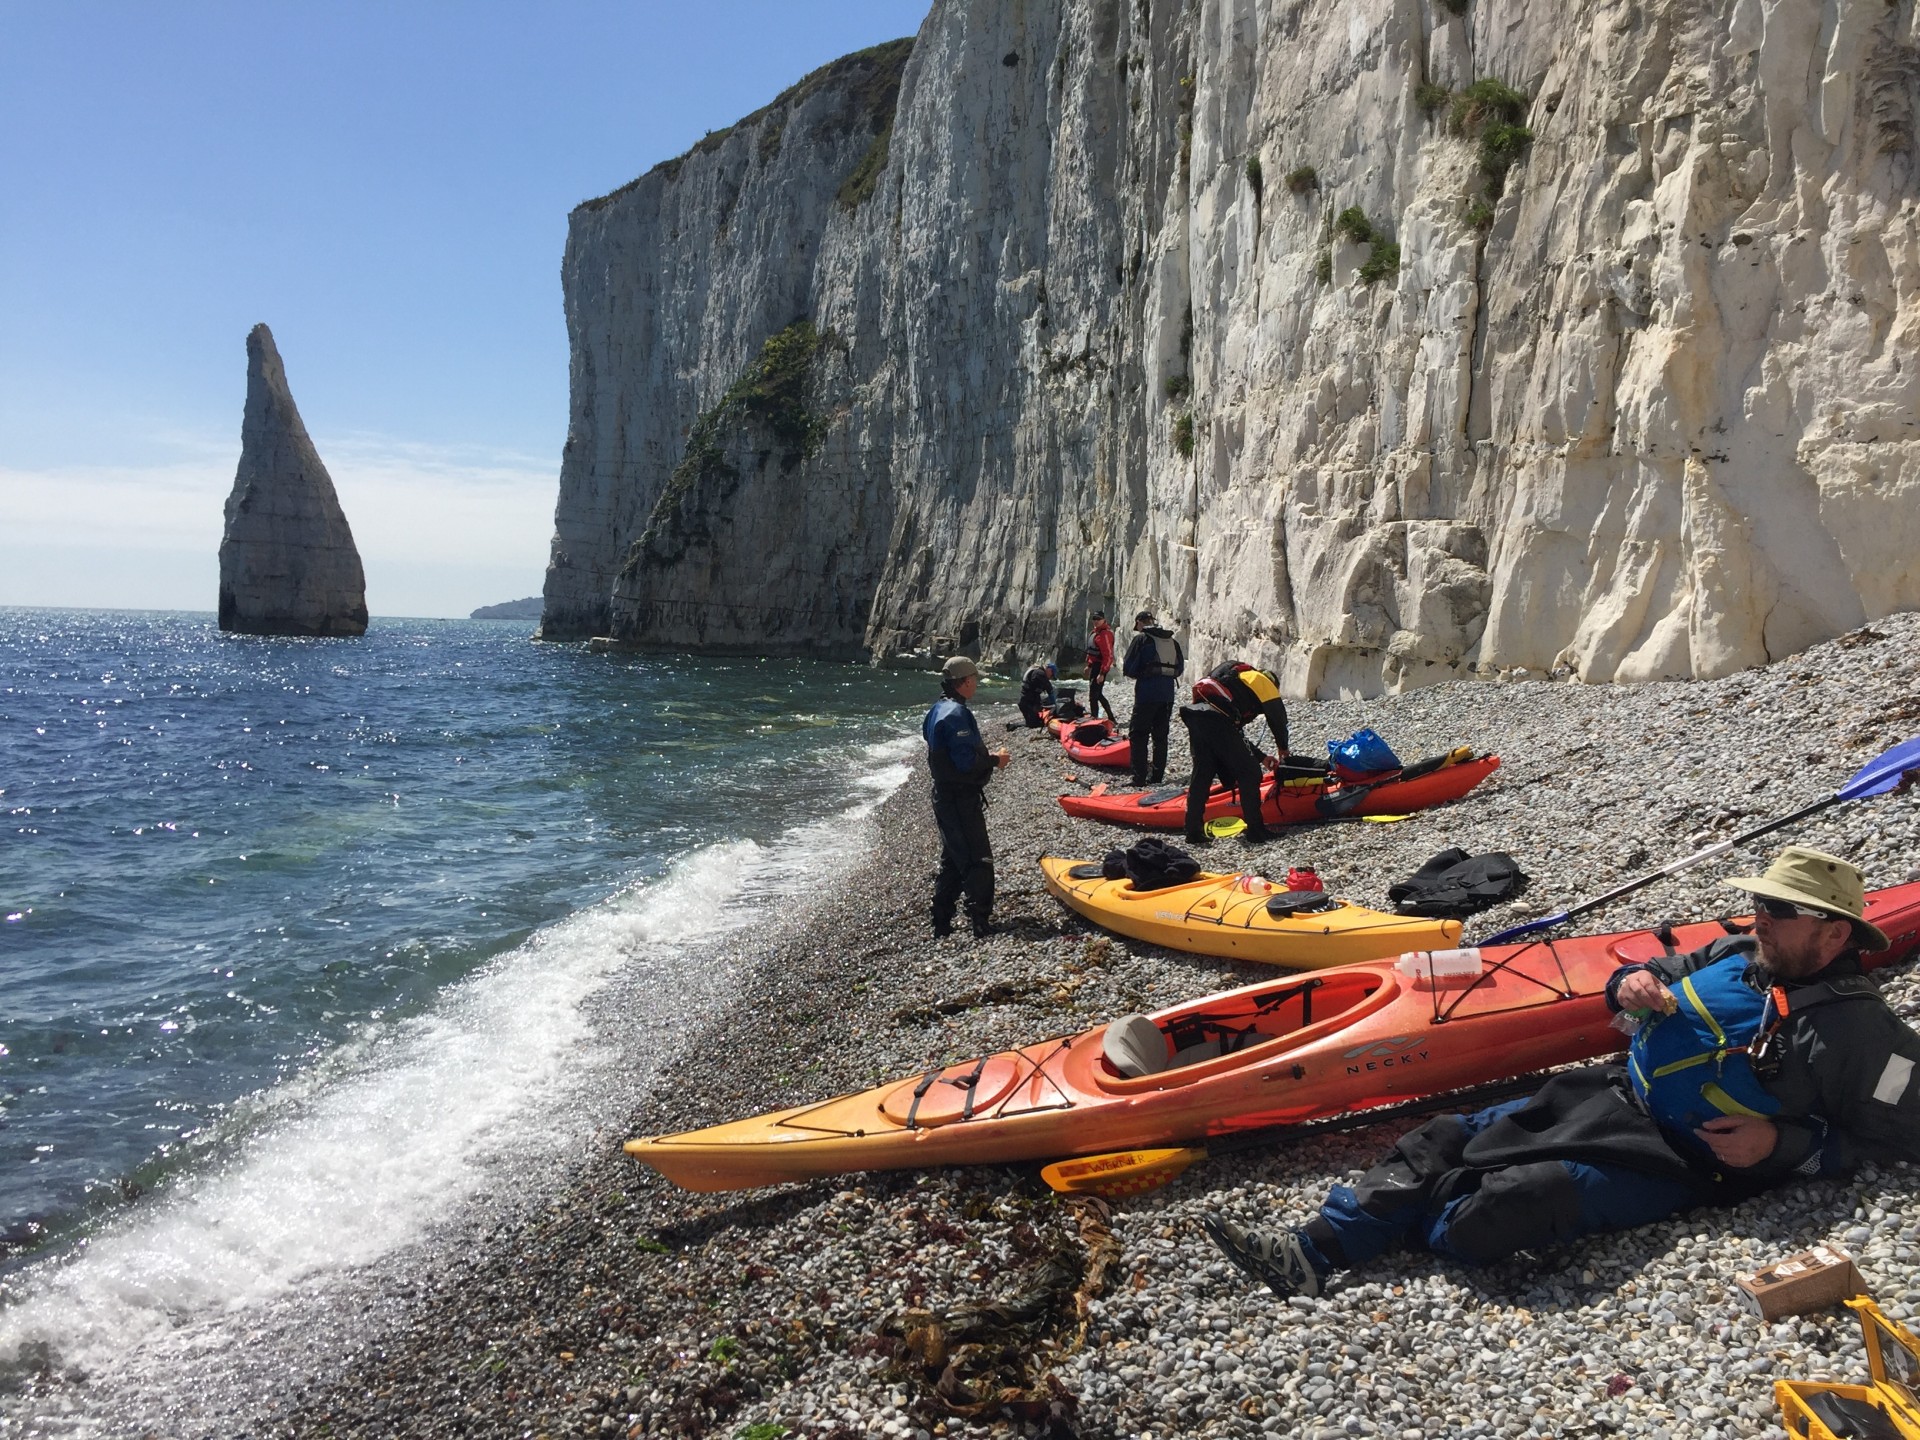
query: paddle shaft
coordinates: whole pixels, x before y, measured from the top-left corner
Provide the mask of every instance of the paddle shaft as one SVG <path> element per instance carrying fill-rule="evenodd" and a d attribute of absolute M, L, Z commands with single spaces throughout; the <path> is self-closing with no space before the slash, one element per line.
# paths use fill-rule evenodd
<path fill-rule="evenodd" d="M 1775 832 L 1840 803 L 1848 797 L 1836 793 L 1790 814 L 1725 841 L 1721 841 L 1560 913 L 1507 928 L 1473 943 L 1479 946 L 1502 944 L 1554 927 L 1596 910 L 1663 879 L 1725 854 L 1737 847 Z"/>

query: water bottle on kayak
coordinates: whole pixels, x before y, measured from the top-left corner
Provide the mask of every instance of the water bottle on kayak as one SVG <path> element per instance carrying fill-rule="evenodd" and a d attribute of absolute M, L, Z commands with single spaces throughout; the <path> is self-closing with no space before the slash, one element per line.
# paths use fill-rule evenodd
<path fill-rule="evenodd" d="M 1413 980 L 1427 980 L 1432 983 L 1455 982 L 1479 978 L 1483 971 L 1482 953 L 1478 946 L 1443 950 L 1406 952 L 1399 956 L 1395 966 L 1399 974 Z"/>
<path fill-rule="evenodd" d="M 1324 886 L 1313 866 L 1309 865 L 1290 867 L 1287 876 L 1287 887 L 1289 891 L 1300 892 L 1324 892 Z"/>

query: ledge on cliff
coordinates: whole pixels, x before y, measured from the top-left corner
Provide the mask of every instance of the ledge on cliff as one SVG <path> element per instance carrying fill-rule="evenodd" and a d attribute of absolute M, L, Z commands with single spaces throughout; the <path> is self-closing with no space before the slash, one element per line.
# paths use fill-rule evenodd
<path fill-rule="evenodd" d="M 914 44 L 913 37 L 905 37 L 845 55 L 814 71 L 780 93 L 773 101 L 724 129 L 710 132 L 683 154 L 657 163 L 648 171 L 607 194 L 584 201 L 579 208 L 591 211 L 604 207 L 632 191 L 653 176 L 674 180 L 689 158 L 717 150 L 735 133 L 759 127 L 772 116 L 782 121 L 763 130 L 758 146 L 759 158 L 765 162 L 777 154 L 784 137 L 784 114 L 819 92 L 836 88 L 844 94 L 837 121 L 844 133 L 863 128 L 875 137 L 869 155 L 879 151 L 878 164 L 861 163 L 875 173 L 884 166 L 886 139 L 892 125 L 902 75 Z"/>

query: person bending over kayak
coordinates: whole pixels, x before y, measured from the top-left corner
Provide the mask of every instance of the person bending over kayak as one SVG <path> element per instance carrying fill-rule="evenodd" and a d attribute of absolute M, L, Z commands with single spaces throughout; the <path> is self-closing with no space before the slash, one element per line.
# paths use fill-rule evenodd
<path fill-rule="evenodd" d="M 1202 1221 L 1209 1236 L 1244 1272 L 1283 1295 L 1317 1295 L 1333 1270 L 1356 1267 L 1400 1244 L 1413 1245 L 1479 1265 L 1588 1234 L 1649 1224 L 1696 1205 L 1734 1203 L 1796 1176 L 1846 1175 L 1862 1159 L 1920 1161 L 1920 1037 L 1889 1008 L 1859 963 L 1861 952 L 1886 949 L 1888 937 L 1864 919 L 1863 877 L 1846 861 L 1804 847 L 1785 847 L 1763 875 L 1726 881 L 1756 899 L 1755 934 L 1718 939 L 1701 950 L 1622 967 L 1608 983 L 1608 1005 L 1640 1020 L 1626 1062 L 1591 1066 L 1553 1076 L 1534 1096 L 1466 1115 L 1439 1116 L 1411 1132 L 1353 1187 L 1335 1186 L 1315 1217 L 1298 1229 L 1246 1230 L 1213 1216 Z"/>
<path fill-rule="evenodd" d="M 1025 672 L 1018 702 L 1018 707 L 1028 729 L 1039 728 L 1045 723 L 1041 711 L 1052 709 L 1056 703 L 1055 686 L 1057 668 L 1052 662 L 1036 663 Z"/>
<path fill-rule="evenodd" d="M 1275 676 L 1241 662 L 1226 662 L 1193 685 L 1193 702 L 1182 707 L 1179 715 L 1189 734 L 1192 766 L 1185 816 L 1185 837 L 1190 844 L 1205 844 L 1205 807 L 1216 775 L 1237 786 L 1246 827 L 1244 839 L 1258 843 L 1272 838 L 1264 822 L 1260 801 L 1261 769 L 1274 770 L 1288 751 L 1288 721 Z M 1249 744 L 1243 728 L 1264 714 L 1278 751 L 1276 756 L 1264 756 Z"/>
<path fill-rule="evenodd" d="M 1106 711 L 1106 718 L 1117 723 L 1117 717 L 1110 701 L 1104 696 L 1104 683 L 1113 666 L 1115 646 L 1113 631 L 1103 611 L 1095 611 L 1093 617 L 1092 635 L 1086 651 L 1085 662 L 1089 685 L 1088 714 L 1094 720 L 1100 719 L 1103 705 Z"/>
<path fill-rule="evenodd" d="M 932 928 L 936 938 L 951 934 L 958 903 L 964 891 L 973 935 L 986 936 L 994 894 L 993 857 L 985 820 L 985 787 L 996 769 L 1009 764 L 1009 751 L 988 752 L 968 703 L 978 688 L 978 667 L 968 656 L 953 656 L 943 664 L 942 697 L 926 714 L 923 729 L 932 779 L 932 808 L 942 847 L 941 864 L 935 882 L 932 904 Z"/>
<path fill-rule="evenodd" d="M 1159 628 L 1152 612 L 1143 610 L 1135 617 L 1135 634 L 1122 663 L 1123 674 L 1135 680 L 1134 700 L 1128 728 L 1133 785 L 1160 784 L 1164 779 L 1171 718 L 1176 697 L 1175 680 L 1184 670 L 1184 652 L 1170 630 Z"/>

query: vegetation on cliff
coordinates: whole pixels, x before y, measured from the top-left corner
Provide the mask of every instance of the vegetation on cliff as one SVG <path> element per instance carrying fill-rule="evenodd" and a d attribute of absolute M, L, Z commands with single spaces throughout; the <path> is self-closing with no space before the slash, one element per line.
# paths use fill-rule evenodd
<path fill-rule="evenodd" d="M 727 455 L 728 441 L 752 437 L 753 430 L 774 441 L 761 455 L 764 464 L 777 450 L 783 469 L 790 469 L 815 450 L 826 422 L 809 408 L 814 360 L 821 346 L 832 339 L 803 317 L 766 339 L 758 356 L 691 427 L 686 450 L 650 513 L 646 528 L 629 555 L 626 568 L 632 570 L 648 552 L 668 562 L 682 557 L 690 541 L 707 533 L 695 504 L 725 497 L 740 480 L 739 470 Z"/>

